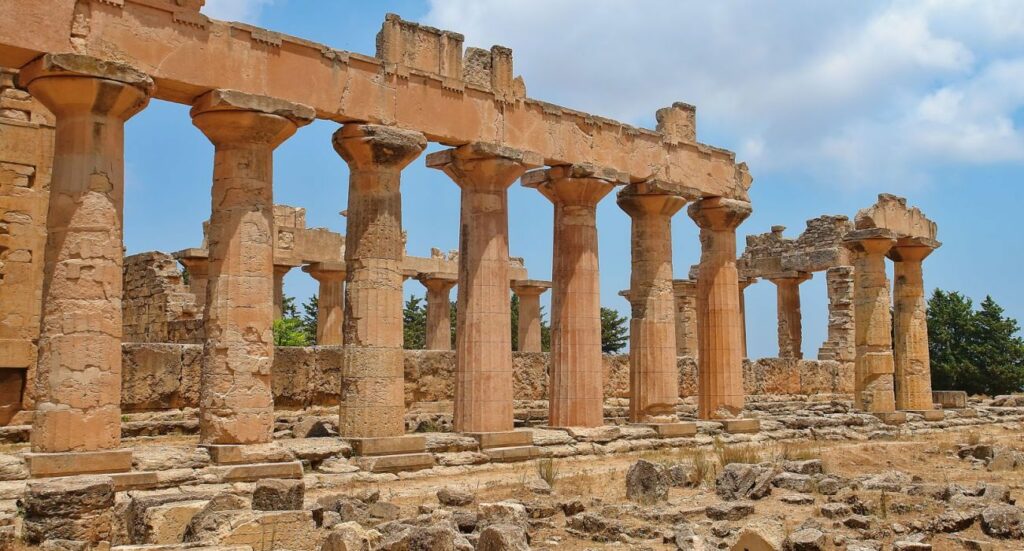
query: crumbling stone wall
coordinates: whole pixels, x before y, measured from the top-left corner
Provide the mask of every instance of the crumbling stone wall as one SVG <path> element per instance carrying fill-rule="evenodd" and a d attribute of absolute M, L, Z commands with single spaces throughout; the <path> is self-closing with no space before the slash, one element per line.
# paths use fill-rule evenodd
<path fill-rule="evenodd" d="M 15 72 L 0 68 L 0 306 L 0 386 L 0 423 L 5 423 L 18 408 L 32 406 L 31 388 L 37 352 L 34 342 L 38 338 L 41 307 L 42 267 L 46 237 L 45 228 L 53 151 L 54 117 L 28 94 L 14 86 Z"/>
<path fill-rule="evenodd" d="M 124 283 L 123 314 L 123 342 L 158 343 L 177 343 L 200 342 L 201 335 L 192 334 L 197 327 L 201 329 L 202 306 L 196 304 L 196 299 L 186 285 L 177 262 L 171 255 L 160 252 L 146 252 L 126 257 L 123 268 Z"/>

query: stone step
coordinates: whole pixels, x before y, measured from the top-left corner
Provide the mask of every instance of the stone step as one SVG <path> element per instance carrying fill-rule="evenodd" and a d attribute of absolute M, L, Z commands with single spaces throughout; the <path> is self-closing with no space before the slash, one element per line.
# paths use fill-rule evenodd
<path fill-rule="evenodd" d="M 680 423 L 648 423 L 640 424 L 655 430 L 659 438 L 671 438 L 692 436 L 696 435 L 698 430 L 696 423 L 688 422 L 682 422 Z"/>
<path fill-rule="evenodd" d="M 528 431 L 504 431 L 500 432 L 471 432 L 464 434 L 477 440 L 481 450 L 522 446 L 528 446 L 533 444 L 533 439 L 532 432 Z"/>
<path fill-rule="evenodd" d="M 232 465 L 213 467 L 209 470 L 218 476 L 220 482 L 252 482 L 267 478 L 291 478 L 300 479 L 304 476 L 301 462 L 297 461 L 290 462 Z"/>
<path fill-rule="evenodd" d="M 529 446 L 521 446 L 498 448 L 493 448 L 482 450 L 484 454 L 488 456 L 491 462 L 503 463 L 525 461 L 533 459 L 539 456 L 539 448 L 530 444 Z"/>
<path fill-rule="evenodd" d="M 33 477 L 53 477 L 92 474 L 105 474 L 131 471 L 132 465 L 132 451 L 129 447 L 120 449 L 84 452 L 42 453 L 28 453 L 24 455 L 30 472 Z"/>
<path fill-rule="evenodd" d="M 361 456 L 401 455 L 421 453 L 426 450 L 426 440 L 424 436 L 416 435 L 405 435 L 393 437 L 354 438 L 348 439 L 352 447 L 352 455 Z"/>
<path fill-rule="evenodd" d="M 434 459 L 431 453 L 408 453 L 404 454 L 363 456 L 353 458 L 352 463 L 364 470 L 376 473 L 391 473 L 403 471 L 414 471 L 434 467 Z"/>
<path fill-rule="evenodd" d="M 735 434 L 756 433 L 760 431 L 760 419 L 729 419 L 719 421 L 722 425 L 723 430 L 730 434 Z"/>

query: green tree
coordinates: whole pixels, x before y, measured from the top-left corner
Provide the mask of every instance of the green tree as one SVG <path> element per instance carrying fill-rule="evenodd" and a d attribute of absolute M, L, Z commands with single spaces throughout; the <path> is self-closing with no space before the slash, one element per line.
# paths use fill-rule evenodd
<path fill-rule="evenodd" d="M 605 307 L 601 307 L 601 330 L 602 352 L 607 353 L 615 353 L 620 351 L 627 345 L 629 337 L 628 318 L 622 316 L 614 309 Z"/>
<path fill-rule="evenodd" d="M 302 306 L 303 312 L 300 317 L 302 324 L 302 330 L 308 343 L 314 344 L 318 344 L 317 340 L 318 318 L 318 295 L 312 295 Z"/>
<path fill-rule="evenodd" d="M 1019 326 L 1015 319 L 1006 317 L 1002 308 L 990 297 L 986 297 L 979 310 L 975 310 L 972 301 L 959 293 L 936 290 L 928 302 L 927 316 L 932 380 L 934 388 L 963 390 L 971 394 L 995 395 L 1018 391 L 1024 386 L 1024 342 L 1018 334 Z"/>
<path fill-rule="evenodd" d="M 294 297 L 284 296 L 282 300 L 282 318 L 272 322 L 272 329 L 275 346 L 306 346 L 310 343 L 307 340 L 302 320 L 299 316 Z"/>
<path fill-rule="evenodd" d="M 426 307 L 422 298 L 415 296 L 411 296 L 406 302 L 403 312 L 403 323 L 404 343 L 403 345 L 405 349 L 425 349 L 426 312 Z"/>

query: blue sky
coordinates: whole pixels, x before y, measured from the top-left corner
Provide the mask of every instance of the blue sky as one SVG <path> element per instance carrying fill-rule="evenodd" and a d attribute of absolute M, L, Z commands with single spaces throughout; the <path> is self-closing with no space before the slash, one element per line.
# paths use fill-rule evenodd
<path fill-rule="evenodd" d="M 784 224 L 788 237 L 800 234 L 806 219 L 823 214 L 853 214 L 884 191 L 902 195 L 937 222 L 943 247 L 925 261 L 926 286 L 961 291 L 978 300 L 990 293 L 1013 317 L 1024 318 L 1024 304 L 1018 284 L 1024 265 L 1020 228 L 1024 196 L 1024 2 L 969 0 L 873 3 L 815 1 L 699 3 L 653 0 L 625 3 L 608 0 L 448 0 L 414 1 L 208 0 L 204 11 L 214 17 L 242 21 L 370 55 L 385 12 L 466 34 L 466 45 L 502 44 L 514 49 L 516 73 L 524 76 L 529 96 L 652 128 L 655 109 L 683 100 L 698 106 L 698 140 L 733 150 L 751 166 L 754 213 L 739 229 L 740 253 L 744 236 Z M 128 254 L 150 250 L 172 251 L 200 244 L 202 221 L 209 217 L 213 147 L 190 123 L 187 107 L 155 101 L 127 127 L 125 237 Z M 307 208 L 307 224 L 344 232 L 348 171 L 329 143 L 337 124 L 321 120 L 301 130 L 277 150 L 274 174 L 275 202 Z M 428 255 L 431 247 L 457 248 L 459 194 L 455 185 L 440 172 L 425 168 L 420 158 L 403 173 L 403 208 L 409 255 Z M 552 206 L 536 192 L 516 185 L 510 191 L 511 254 L 524 257 L 533 278 L 550 279 Z M 598 208 L 603 304 L 628 313 L 628 304 L 616 294 L 629 283 L 629 219 L 608 196 Z M 776 355 L 775 290 L 763 281 L 747 290 L 749 352 L 755 357 Z M 805 355 L 812 358 L 825 336 L 827 318 L 824 276 L 820 274 L 802 286 Z M 699 259 L 698 232 L 683 212 L 674 219 L 674 256 L 677 278 Z M 286 278 L 286 292 L 303 300 L 317 290 L 314 281 L 297 269 Z M 405 293 L 423 295 L 421 284 L 407 281 Z"/>

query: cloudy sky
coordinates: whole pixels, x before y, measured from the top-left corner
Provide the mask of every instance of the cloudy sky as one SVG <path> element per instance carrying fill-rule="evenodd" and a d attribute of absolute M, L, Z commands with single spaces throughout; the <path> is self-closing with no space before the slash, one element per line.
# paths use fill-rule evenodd
<path fill-rule="evenodd" d="M 516 72 L 524 76 L 529 96 L 652 128 L 655 110 L 679 100 L 698 105 L 698 140 L 736 151 L 756 178 L 752 192 L 755 213 L 740 229 L 741 237 L 782 223 L 791 237 L 803 230 L 803 221 L 821 214 L 853 214 L 884 191 L 904 195 L 939 223 L 943 247 L 926 262 L 926 285 L 964 292 L 978 300 L 991 293 L 1015 317 L 1024 317 L 1018 278 L 1024 266 L 1019 218 L 1024 207 L 1024 5 L 1020 0 L 887 2 L 809 1 L 739 1 L 717 2 L 577 0 L 453 0 L 353 2 L 315 2 L 308 0 L 208 0 L 204 12 L 213 17 L 247 22 L 369 55 L 385 12 L 465 34 L 467 45 L 503 44 L 514 50 Z M 156 102 L 128 126 L 142 139 L 129 142 L 126 239 L 130 253 L 153 249 L 174 250 L 198 244 L 198 223 L 207 217 L 211 148 L 189 124 L 185 108 Z M 279 149 L 275 169 L 276 200 L 308 208 L 310 224 L 345 231 L 337 212 L 344 209 L 346 168 L 330 148 L 331 123 L 319 122 L 304 129 Z M 458 197 L 454 184 L 418 163 L 405 174 L 405 214 L 410 254 L 427 255 L 430 247 L 456 248 Z M 551 208 L 535 191 L 513 188 L 510 198 L 512 254 L 525 257 L 532 276 L 550 277 Z M 603 302 L 626 312 L 629 307 L 615 293 L 628 285 L 628 218 L 608 199 L 599 208 Z M 775 354 L 774 290 L 769 282 L 748 289 L 750 352 L 756 356 Z M 805 354 L 813 356 L 825 335 L 825 279 L 820 275 L 804 285 Z M 700 256 L 693 223 L 682 214 L 674 220 L 676 273 L 682 274 Z M 197 160 L 182 167 L 153 144 L 169 140 Z M 287 291 L 302 298 L 315 290 L 303 273 L 287 278 Z M 409 282 L 405 292 L 423 294 L 418 283 Z"/>

